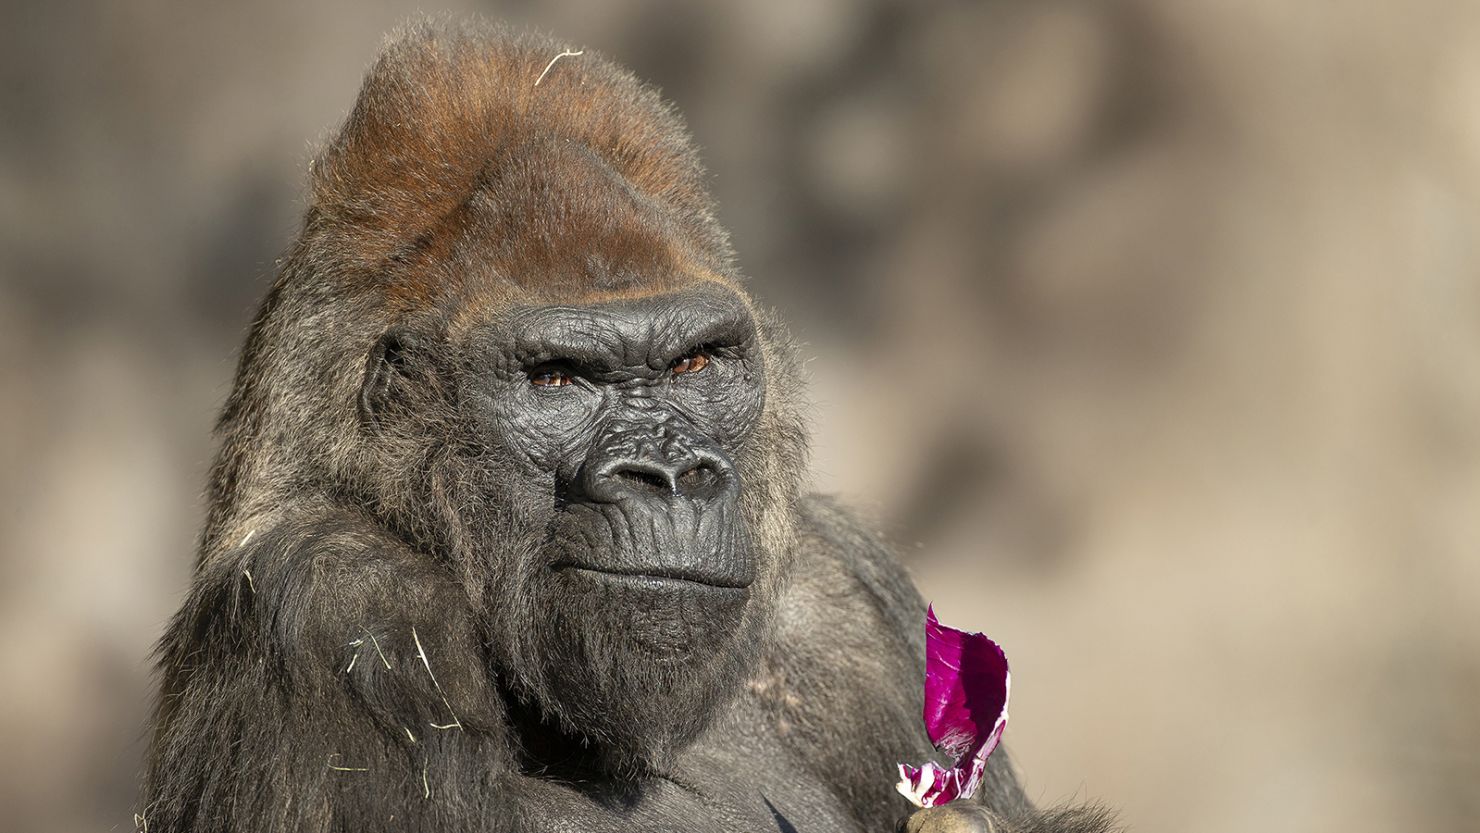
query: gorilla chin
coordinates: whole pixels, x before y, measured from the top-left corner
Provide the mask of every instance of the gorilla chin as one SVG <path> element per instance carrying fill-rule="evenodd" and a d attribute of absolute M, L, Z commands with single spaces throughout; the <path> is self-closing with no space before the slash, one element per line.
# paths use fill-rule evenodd
<path fill-rule="evenodd" d="M 541 659 L 541 686 L 520 699 L 542 704 L 541 724 L 554 724 L 556 736 L 543 739 L 559 757 L 579 748 L 587 764 L 610 776 L 638 779 L 670 769 L 675 751 L 687 746 L 737 690 L 760 658 L 754 647 L 762 641 L 764 617 L 748 616 L 756 561 L 744 524 L 738 521 L 737 488 L 710 489 L 700 497 L 690 491 L 651 488 L 628 473 L 615 501 L 574 503 L 561 513 L 548 557 L 550 566 L 538 579 L 536 610 L 551 611 L 547 620 L 535 626 L 535 652 Z M 714 467 L 734 479 L 726 463 Z"/>
<path fill-rule="evenodd" d="M 725 588 L 699 585 L 686 580 L 592 572 L 578 567 L 552 572 L 546 591 L 556 598 L 536 606 L 553 612 L 548 621 L 533 624 L 534 647 L 542 677 L 536 690 L 519 692 L 520 701 L 539 703 L 541 728 L 524 725 L 542 738 L 526 745 L 528 751 L 540 750 L 529 763 L 546 767 L 575 756 L 606 775 L 635 780 L 670 771 L 675 752 L 688 745 L 738 689 L 759 658 L 755 647 L 763 631 L 760 617 L 746 617 L 750 588 Z"/>

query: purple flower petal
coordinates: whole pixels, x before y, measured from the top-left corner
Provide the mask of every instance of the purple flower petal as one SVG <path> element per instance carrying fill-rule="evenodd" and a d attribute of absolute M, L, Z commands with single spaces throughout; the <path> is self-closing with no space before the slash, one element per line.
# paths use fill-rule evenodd
<path fill-rule="evenodd" d="M 1005 655 L 997 644 L 980 633 L 965 632 L 939 624 L 931 605 L 926 613 L 927 659 L 923 715 L 928 738 L 937 749 L 954 760 L 949 770 L 928 761 L 920 767 L 901 764 L 898 790 L 919 807 L 934 807 L 958 798 L 970 798 L 984 778 L 987 759 L 1000 740 L 1008 718 L 1007 707 L 1011 679 Z"/>

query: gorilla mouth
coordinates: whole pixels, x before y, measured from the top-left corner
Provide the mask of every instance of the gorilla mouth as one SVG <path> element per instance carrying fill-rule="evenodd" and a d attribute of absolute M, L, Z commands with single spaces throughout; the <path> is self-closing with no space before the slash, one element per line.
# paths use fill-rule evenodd
<path fill-rule="evenodd" d="M 547 565 L 553 575 L 568 576 L 591 587 L 639 593 L 664 591 L 668 598 L 688 592 L 712 596 L 721 590 L 728 594 L 745 591 L 755 582 L 756 571 L 750 542 L 732 499 L 705 502 L 682 499 L 627 500 L 614 504 L 581 503 L 571 505 L 552 527 Z"/>
<path fill-rule="evenodd" d="M 697 589 L 731 591 L 737 592 L 745 590 L 752 584 L 752 580 L 743 580 L 705 574 L 691 570 L 658 568 L 646 569 L 618 569 L 600 568 L 569 562 L 553 564 L 551 570 L 556 572 L 569 571 L 605 582 L 627 586 L 636 589 L 667 590 L 680 589 L 686 587 Z"/>

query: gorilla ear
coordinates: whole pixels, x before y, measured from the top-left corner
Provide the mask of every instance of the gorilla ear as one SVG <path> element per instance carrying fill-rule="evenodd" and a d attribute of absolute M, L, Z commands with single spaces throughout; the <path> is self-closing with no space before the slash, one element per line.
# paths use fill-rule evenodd
<path fill-rule="evenodd" d="M 373 428 L 379 428 L 383 415 L 398 397 L 397 390 L 408 373 L 409 352 L 412 344 L 409 334 L 396 328 L 383 333 L 368 354 L 359 400 L 360 417 L 365 424 Z"/>

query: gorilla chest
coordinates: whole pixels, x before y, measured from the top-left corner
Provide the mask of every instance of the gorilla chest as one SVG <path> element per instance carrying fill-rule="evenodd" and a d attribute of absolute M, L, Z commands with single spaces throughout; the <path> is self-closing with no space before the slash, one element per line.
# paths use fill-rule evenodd
<path fill-rule="evenodd" d="M 657 779 L 645 785 L 639 796 L 625 801 L 602 800 L 548 782 L 533 784 L 524 808 L 529 818 L 539 820 L 534 829 L 558 831 L 669 831 L 691 833 L 751 831 L 773 833 L 845 833 L 880 828 L 881 824 L 861 825 L 833 791 L 803 767 L 790 761 L 782 748 L 763 749 L 748 739 L 732 745 L 704 744 L 686 754 L 683 768 L 670 779 Z"/>

